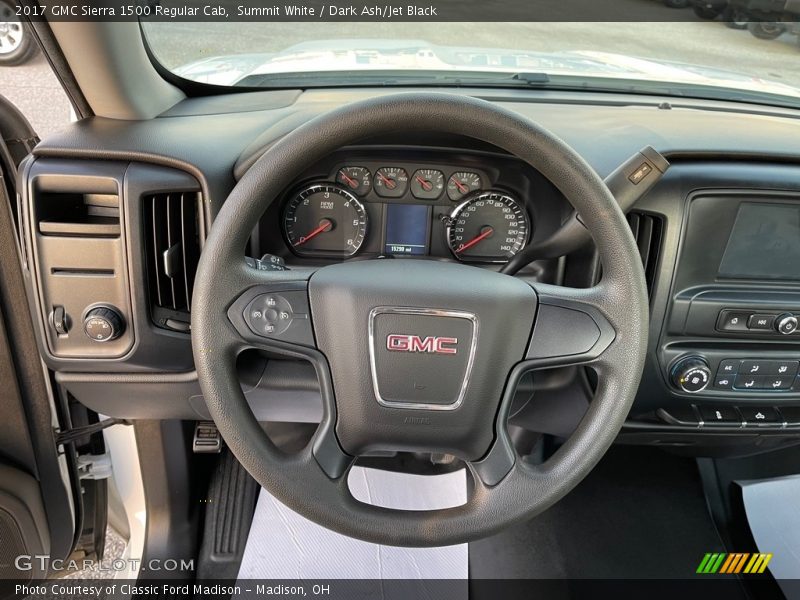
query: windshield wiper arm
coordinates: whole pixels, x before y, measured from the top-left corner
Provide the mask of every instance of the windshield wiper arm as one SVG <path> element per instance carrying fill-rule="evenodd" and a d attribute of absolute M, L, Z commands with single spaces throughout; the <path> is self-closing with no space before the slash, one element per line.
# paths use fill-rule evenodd
<path fill-rule="evenodd" d="M 512 75 L 510 79 L 524 82 L 530 85 L 546 85 L 551 83 L 551 78 L 546 72 L 520 72 Z"/>

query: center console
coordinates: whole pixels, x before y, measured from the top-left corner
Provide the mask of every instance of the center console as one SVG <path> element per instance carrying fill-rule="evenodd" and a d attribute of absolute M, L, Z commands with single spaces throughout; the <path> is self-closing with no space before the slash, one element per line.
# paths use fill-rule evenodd
<path fill-rule="evenodd" d="M 800 403 L 800 196 L 776 191 L 719 190 L 698 192 L 689 197 L 687 216 L 678 255 L 668 312 L 658 347 L 659 368 L 676 401 L 659 413 L 662 419 L 673 424 L 690 424 L 694 426 L 783 427 L 799 426 L 798 409 Z"/>

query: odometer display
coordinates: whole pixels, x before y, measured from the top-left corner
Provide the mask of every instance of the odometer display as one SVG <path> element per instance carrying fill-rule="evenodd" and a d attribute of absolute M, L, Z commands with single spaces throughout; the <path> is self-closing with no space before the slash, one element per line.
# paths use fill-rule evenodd
<path fill-rule="evenodd" d="M 320 184 L 307 187 L 292 197 L 284 209 L 283 228 L 287 242 L 295 253 L 302 255 L 314 254 L 347 257 L 354 255 L 360 249 L 366 233 L 367 217 L 365 209 L 353 194 L 335 185 Z"/>
<path fill-rule="evenodd" d="M 482 262 L 501 263 L 506 262 L 523 248 L 528 241 L 530 233 L 530 225 L 527 213 L 523 207 L 509 195 L 496 192 L 483 192 L 469 198 L 457 207 L 450 216 L 447 228 L 447 236 L 449 247 L 457 259 L 467 262 Z"/>

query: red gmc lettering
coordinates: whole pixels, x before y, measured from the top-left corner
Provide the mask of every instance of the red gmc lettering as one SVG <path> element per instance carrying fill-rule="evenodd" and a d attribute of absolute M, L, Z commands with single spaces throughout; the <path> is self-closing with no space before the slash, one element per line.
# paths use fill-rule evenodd
<path fill-rule="evenodd" d="M 442 354 L 456 354 L 457 350 L 456 346 L 458 342 L 458 338 L 429 336 L 424 338 L 415 335 L 395 334 L 390 334 L 387 338 L 386 346 L 388 350 L 400 352 L 412 352 L 416 353 L 420 352 Z"/>

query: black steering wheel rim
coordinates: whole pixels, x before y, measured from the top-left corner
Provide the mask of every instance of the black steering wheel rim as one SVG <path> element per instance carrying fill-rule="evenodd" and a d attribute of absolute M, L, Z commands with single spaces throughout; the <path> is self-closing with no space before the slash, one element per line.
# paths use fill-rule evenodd
<path fill-rule="evenodd" d="M 239 181 L 217 216 L 205 244 L 197 272 L 192 308 L 192 341 L 196 367 L 207 406 L 229 448 L 249 472 L 267 490 L 291 508 L 327 528 L 371 542 L 411 546 L 449 545 L 483 537 L 542 512 L 573 488 L 601 458 L 621 428 L 635 396 L 643 367 L 647 344 L 648 300 L 639 254 L 624 217 L 604 183 L 586 162 L 561 140 L 520 115 L 478 99 L 441 93 L 409 93 L 387 95 L 352 104 L 325 114 L 296 129 L 267 151 Z M 235 369 L 236 355 L 250 345 L 238 335 L 229 315 L 236 298 L 255 286 L 285 281 L 285 273 L 254 272 L 244 264 L 244 249 L 251 231 L 269 204 L 309 165 L 340 148 L 367 138 L 399 131 L 440 132 L 476 138 L 502 148 L 531 165 L 552 182 L 575 207 L 595 241 L 604 269 L 602 282 L 588 290 L 539 285 L 534 286 L 540 305 L 573 307 L 598 322 L 603 345 L 598 341 L 587 354 L 573 357 L 571 362 L 592 364 L 600 377 L 596 394 L 583 420 L 568 441 L 544 465 L 529 465 L 515 455 L 504 429 L 513 384 L 534 362 L 521 360 L 509 373 L 504 396 L 490 422 L 496 436 L 487 455 L 469 464 L 477 478 L 466 505 L 435 511 L 395 511 L 358 502 L 349 493 L 346 474 L 348 456 L 337 439 L 335 391 L 326 356 L 317 349 L 300 349 L 289 344 L 271 343 L 273 348 L 314 362 L 326 402 L 324 420 L 313 442 L 297 455 L 284 455 L 273 445 L 255 419 L 240 388 Z M 294 279 L 308 280 L 312 273 L 292 271 Z M 545 357 L 538 365 L 561 364 Z"/>

